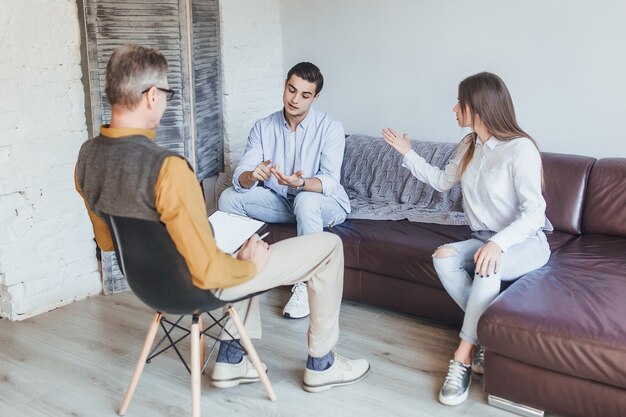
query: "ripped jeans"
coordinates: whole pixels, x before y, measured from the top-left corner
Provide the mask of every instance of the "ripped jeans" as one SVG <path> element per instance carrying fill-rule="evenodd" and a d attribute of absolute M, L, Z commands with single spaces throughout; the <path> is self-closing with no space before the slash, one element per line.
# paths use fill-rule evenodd
<path fill-rule="evenodd" d="M 221 211 L 243 215 L 271 223 L 296 223 L 298 236 L 319 232 L 322 232 L 325 227 L 341 224 L 345 221 L 347 213 L 334 198 L 319 193 L 303 191 L 296 194 L 294 198 L 284 198 L 269 189 L 258 186 L 244 192 L 238 192 L 232 187 L 225 190 L 220 196 L 218 206 Z"/>
<path fill-rule="evenodd" d="M 477 250 L 487 242 L 496 232 L 482 231 L 472 233 L 473 238 L 468 240 L 444 245 L 440 248 L 450 248 L 455 254 L 438 257 L 433 256 L 433 263 L 440 280 L 448 293 L 465 312 L 460 338 L 474 344 L 478 344 L 477 335 L 478 321 L 489 305 L 499 294 L 501 281 L 512 281 L 527 273 L 544 266 L 550 257 L 550 249 L 544 232 L 540 230 L 532 234 L 524 241 L 511 247 L 505 252 L 501 254 L 500 269 L 497 273 L 485 277 L 475 274 L 475 265 L 473 257 Z"/>

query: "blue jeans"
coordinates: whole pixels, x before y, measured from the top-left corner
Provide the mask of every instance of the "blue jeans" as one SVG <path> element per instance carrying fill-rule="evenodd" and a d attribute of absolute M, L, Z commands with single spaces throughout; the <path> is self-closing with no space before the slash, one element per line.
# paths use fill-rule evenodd
<path fill-rule="evenodd" d="M 323 228 L 343 223 L 347 215 L 346 211 L 332 198 L 319 193 L 303 191 L 296 194 L 294 198 L 285 199 L 269 189 L 258 186 L 244 192 L 237 192 L 232 186 L 225 190 L 219 198 L 218 206 L 221 211 L 243 215 L 270 223 L 296 223 L 298 236 L 319 232 L 323 232 Z"/>
<path fill-rule="evenodd" d="M 446 291 L 465 312 L 460 338 L 473 344 L 477 344 L 477 328 L 479 319 L 490 304 L 499 294 L 501 281 L 511 281 L 546 264 L 550 256 L 550 249 L 543 231 L 535 232 L 524 241 L 511 247 L 501 255 L 500 270 L 495 274 L 484 277 L 475 274 L 474 254 L 495 233 L 490 231 L 481 231 L 472 233 L 473 239 L 449 244 L 441 247 L 453 249 L 454 255 L 441 257 L 433 257 L 434 267 Z"/>

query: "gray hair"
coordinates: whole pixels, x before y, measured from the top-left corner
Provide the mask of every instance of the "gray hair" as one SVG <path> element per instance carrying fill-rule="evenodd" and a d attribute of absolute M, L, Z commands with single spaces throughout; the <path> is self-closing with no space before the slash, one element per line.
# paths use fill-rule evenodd
<path fill-rule="evenodd" d="M 153 86 L 163 87 L 167 80 L 167 60 L 160 52 L 155 49 L 143 47 L 139 45 L 130 44 L 115 48 L 108 62 L 106 72 L 106 86 L 105 90 L 107 98 L 111 106 L 120 106 L 132 111 L 139 103 L 143 91 Z"/>

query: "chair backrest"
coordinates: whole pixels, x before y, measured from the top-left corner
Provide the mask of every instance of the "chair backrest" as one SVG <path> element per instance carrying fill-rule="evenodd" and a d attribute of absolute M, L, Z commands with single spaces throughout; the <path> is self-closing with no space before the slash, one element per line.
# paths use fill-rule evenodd
<path fill-rule="evenodd" d="M 211 291 L 199 289 L 193 285 L 191 275 L 184 259 L 179 253 L 164 224 L 157 222 L 125 217 L 108 215 L 110 229 L 113 234 L 116 252 L 121 269 L 134 293 L 145 303 L 156 310 L 164 313 L 177 314 L 197 314 L 219 308 L 227 302 L 217 299 Z"/>

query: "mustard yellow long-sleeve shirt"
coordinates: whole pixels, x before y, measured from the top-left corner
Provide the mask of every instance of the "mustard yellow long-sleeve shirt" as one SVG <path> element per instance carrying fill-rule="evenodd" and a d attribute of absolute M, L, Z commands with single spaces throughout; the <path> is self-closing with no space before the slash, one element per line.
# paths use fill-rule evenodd
<path fill-rule="evenodd" d="M 167 157 L 163 163 L 155 186 L 156 208 L 179 253 L 183 256 L 191 274 L 194 286 L 204 289 L 226 288 L 238 285 L 253 278 L 257 274 L 256 266 L 252 261 L 238 260 L 218 249 L 207 218 L 206 208 L 200 184 L 185 160 L 178 157 Z M 92 222 L 97 244 L 104 251 L 114 250 L 111 234 L 106 223 L 94 213 L 85 201 L 89 216 Z M 155 136 L 154 130 L 110 128 L 103 126 L 100 134 L 112 139 L 133 135 L 143 135 L 153 140 Z M 75 178 L 76 189 L 83 196 L 76 177 Z"/>

